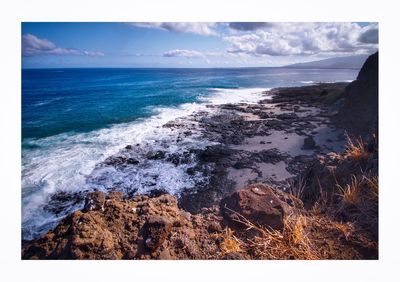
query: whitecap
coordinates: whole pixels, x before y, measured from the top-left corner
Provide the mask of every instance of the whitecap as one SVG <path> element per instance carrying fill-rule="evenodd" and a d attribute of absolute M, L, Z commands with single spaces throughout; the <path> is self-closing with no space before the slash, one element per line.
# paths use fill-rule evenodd
<path fill-rule="evenodd" d="M 163 189 L 169 193 L 177 195 L 185 189 L 191 189 L 204 180 L 202 175 L 187 176 L 186 170 L 196 164 L 193 162 L 176 166 L 166 161 L 148 161 L 138 168 L 131 167 L 124 170 L 120 170 L 110 167 L 101 167 L 97 166 L 107 158 L 120 152 L 127 144 L 140 144 L 148 149 L 157 150 L 161 144 L 167 144 L 166 152 L 170 154 L 196 148 L 201 148 L 214 143 L 200 139 L 200 132 L 193 131 L 192 135 L 187 137 L 178 144 L 173 143 L 180 131 L 163 125 L 178 118 L 184 119 L 194 113 L 201 111 L 214 111 L 215 109 L 206 106 L 212 104 L 237 103 L 255 103 L 260 100 L 270 98 L 262 93 L 269 89 L 251 88 L 249 89 L 212 89 L 211 95 L 201 97 L 197 103 L 188 103 L 175 107 L 160 107 L 152 108 L 153 113 L 152 117 L 139 119 L 133 122 L 120 124 L 87 133 L 65 133 L 39 139 L 28 139 L 24 141 L 37 149 L 23 149 L 22 156 L 22 219 L 23 235 L 24 239 L 30 239 L 41 234 L 54 226 L 62 217 L 81 206 L 72 206 L 59 215 L 54 214 L 43 209 L 45 205 L 49 202 L 50 196 L 58 192 L 74 193 L 84 190 L 98 189 L 105 190 L 118 185 L 127 191 L 131 188 L 137 189 L 136 193 L 147 193 L 153 186 L 146 185 L 154 180 L 154 185 Z"/>

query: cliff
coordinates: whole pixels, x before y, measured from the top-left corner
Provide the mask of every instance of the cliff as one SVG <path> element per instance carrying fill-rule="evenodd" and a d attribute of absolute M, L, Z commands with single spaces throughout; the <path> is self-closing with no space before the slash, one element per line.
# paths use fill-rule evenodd
<path fill-rule="evenodd" d="M 350 133 L 355 136 L 364 136 L 377 133 L 378 129 L 378 66 L 378 51 L 366 60 L 359 73 L 356 80 L 352 82 L 347 86 L 343 97 L 344 102 L 339 112 L 338 119 L 347 130 Z"/>

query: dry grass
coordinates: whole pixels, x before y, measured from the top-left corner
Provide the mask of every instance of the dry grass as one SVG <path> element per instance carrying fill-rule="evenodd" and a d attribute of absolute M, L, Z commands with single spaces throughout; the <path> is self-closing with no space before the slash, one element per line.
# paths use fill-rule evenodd
<path fill-rule="evenodd" d="M 378 225 L 378 196 L 379 191 L 378 180 L 378 176 L 361 172 L 360 174 L 351 176 L 351 182 L 344 187 L 337 185 L 341 193 L 339 193 L 341 200 L 337 205 L 332 207 L 331 210 L 333 214 L 341 215 L 345 214 L 347 219 L 348 220 L 355 223 L 359 230 L 363 230 L 371 233 L 373 237 L 377 237 Z"/>
<path fill-rule="evenodd" d="M 223 236 L 223 240 L 221 244 L 220 243 L 220 247 L 224 254 L 225 253 L 232 253 L 241 252 L 242 250 L 240 246 L 242 244 L 240 240 L 239 240 L 233 235 L 234 233 L 230 228 L 226 228 L 224 233 Z"/>
<path fill-rule="evenodd" d="M 243 216 L 232 210 L 231 211 L 238 215 L 239 219 L 237 221 L 246 226 L 246 231 L 252 230 L 257 232 L 257 236 L 251 238 L 247 238 L 245 243 L 242 246 L 254 257 L 262 259 L 305 259 L 310 260 L 323 258 L 314 250 L 305 228 L 307 227 L 308 223 L 307 217 L 304 215 L 293 214 L 286 217 L 284 221 L 284 227 L 282 231 L 274 230 L 259 226 L 251 222 Z"/>
<path fill-rule="evenodd" d="M 258 226 L 249 221 L 245 218 L 241 217 L 240 222 L 246 225 L 248 229 L 257 230 L 259 235 L 247 240 L 242 247 L 247 249 L 251 256 L 260 259 L 285 259 L 310 260 L 333 259 L 359 259 L 363 256 L 358 252 L 358 246 L 361 245 L 366 247 L 373 252 L 376 252 L 377 247 L 376 243 L 368 239 L 362 234 L 356 231 L 352 223 L 344 223 L 338 222 L 327 216 L 315 216 L 311 214 L 291 214 L 284 220 L 284 227 L 282 231 L 272 230 Z"/>
<path fill-rule="evenodd" d="M 244 243 L 235 236 L 233 231 L 228 227 L 221 233 L 217 233 L 212 235 L 215 239 L 219 239 L 222 241 L 219 245 L 221 252 L 222 250 L 221 256 L 222 258 L 225 254 L 234 253 L 239 253 L 243 251 L 241 247 Z"/>
<path fill-rule="evenodd" d="M 357 205 L 360 200 L 360 193 L 361 181 L 358 180 L 357 176 L 353 175 L 351 177 L 351 183 L 346 185 L 343 187 L 338 184 L 336 184 L 340 191 L 339 195 L 344 203 L 347 204 Z"/>
<path fill-rule="evenodd" d="M 378 198 L 379 189 L 378 176 L 368 175 L 363 175 L 363 179 L 364 179 L 368 188 L 369 194 L 372 200 L 377 200 Z"/>
<path fill-rule="evenodd" d="M 351 182 L 343 187 L 338 184 L 336 184 L 340 192 L 339 194 L 344 204 L 351 204 L 356 206 L 360 208 L 360 210 L 373 204 L 377 204 L 378 202 L 379 187 L 378 182 L 378 176 L 362 173 L 359 175 L 351 175 Z"/>
<path fill-rule="evenodd" d="M 298 178 L 293 178 L 289 179 L 287 184 L 288 184 L 289 189 L 288 190 L 289 194 L 290 194 L 298 199 L 302 199 L 306 185 L 306 182 L 304 178 L 302 177 L 296 177 Z"/>
<path fill-rule="evenodd" d="M 361 137 L 353 141 L 347 134 L 347 142 L 344 156 L 347 157 L 354 159 L 356 161 L 360 161 L 365 159 L 369 157 L 369 152 L 366 150 L 365 145 Z"/>

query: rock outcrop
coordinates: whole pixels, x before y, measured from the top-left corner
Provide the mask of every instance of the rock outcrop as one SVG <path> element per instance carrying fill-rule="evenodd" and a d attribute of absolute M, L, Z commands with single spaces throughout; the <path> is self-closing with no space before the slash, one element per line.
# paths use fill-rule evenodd
<path fill-rule="evenodd" d="M 202 215 L 193 215 L 178 208 L 176 197 L 169 195 L 162 195 L 152 198 L 145 196 L 139 196 L 129 200 L 122 199 L 122 194 L 114 192 L 106 196 L 101 191 L 87 195 L 87 207 L 82 211 L 77 211 L 64 219 L 54 230 L 50 231 L 43 237 L 33 241 L 23 243 L 22 259 L 29 259 L 164 259 L 208 259 L 212 253 L 217 258 L 221 253 L 218 243 L 210 234 L 223 231 L 219 225 L 222 218 L 218 214 L 218 208 L 213 212 L 207 211 Z M 210 222 L 217 222 L 218 225 L 210 227 Z"/>
<path fill-rule="evenodd" d="M 350 134 L 357 136 L 364 136 L 377 133 L 378 129 L 378 66 L 379 68 L 378 59 L 378 51 L 376 53 L 370 56 L 365 62 L 358 75 L 356 80 L 349 84 L 346 88 L 344 96 L 344 103 L 339 112 L 338 118 Z"/>

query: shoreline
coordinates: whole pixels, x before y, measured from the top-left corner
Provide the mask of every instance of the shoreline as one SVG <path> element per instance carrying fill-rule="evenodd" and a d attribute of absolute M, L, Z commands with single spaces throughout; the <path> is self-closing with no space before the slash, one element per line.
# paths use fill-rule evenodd
<path fill-rule="evenodd" d="M 144 164 L 152 165 L 156 159 L 186 169 L 187 176 L 200 179 L 194 189 L 185 189 L 176 197 L 169 195 L 168 190 L 156 189 L 147 195 L 130 194 L 118 187 L 109 190 L 107 194 L 88 191 L 79 195 L 60 195 L 55 201 L 81 201 L 83 208 L 62 220 L 58 227 L 50 231 L 43 237 L 23 243 L 22 258 L 115 258 L 208 259 L 250 259 L 261 258 L 288 259 L 292 258 L 308 259 L 341 258 L 348 259 L 377 259 L 377 192 L 370 192 L 377 187 L 377 140 L 370 137 L 372 132 L 364 131 L 362 137 L 368 137 L 367 143 L 357 143 L 350 138 L 346 139 L 345 131 L 356 136 L 369 120 L 360 119 L 354 127 L 350 115 L 342 115 L 345 103 L 360 91 L 354 91 L 363 79 L 358 79 L 351 83 L 325 83 L 309 86 L 271 89 L 263 94 L 272 98 L 261 100 L 257 103 L 244 103 L 209 105 L 216 111 L 208 112 L 198 112 L 181 120 L 170 122 L 162 126 L 179 132 L 173 145 L 179 146 L 186 136 L 199 133 L 200 139 L 216 143 L 202 148 L 189 148 L 171 153 L 161 149 L 143 151 L 140 145 L 129 144 L 118 154 L 108 158 L 98 166 L 101 173 L 96 176 L 105 178 L 107 170 L 111 168 L 121 171 Z M 275 239 L 280 249 L 289 248 L 288 252 L 276 254 L 251 244 L 260 240 L 271 240 L 271 228 L 283 233 L 281 239 Z M 358 202 L 349 203 L 344 192 L 350 189 L 360 189 L 356 194 L 368 208 L 368 213 L 364 214 Z M 305 229 L 298 246 L 285 236 L 297 228 Z M 373 71 L 366 72 L 363 67 L 359 76 L 375 75 Z M 315 245 L 310 246 L 303 238 L 307 238 Z M 360 107 L 352 104 L 346 111 Z M 369 62 L 368 68 L 374 69 L 374 63 Z M 69 238 L 75 238 L 73 242 L 68 243 Z M 329 249 L 332 243 L 336 249 Z"/>
<path fill-rule="evenodd" d="M 126 198 L 130 198 L 136 195 L 149 195 L 172 194 L 178 197 L 180 206 L 189 212 L 197 213 L 202 209 L 216 204 L 224 197 L 236 190 L 252 183 L 263 182 L 273 183 L 283 189 L 287 189 L 287 181 L 303 171 L 299 169 L 313 160 L 315 154 L 323 154 L 333 150 L 326 147 L 336 143 L 336 152 L 343 149 L 344 140 L 335 140 L 337 136 L 328 136 L 337 131 L 331 123 L 328 109 L 319 104 L 315 105 L 305 97 L 302 105 L 298 105 L 298 100 L 289 98 L 285 101 L 281 101 L 285 91 L 293 89 L 289 87 L 258 91 L 256 99 L 252 98 L 252 102 L 220 104 L 211 103 L 204 106 L 208 111 L 198 110 L 188 115 L 184 115 L 157 127 L 166 131 L 161 139 L 139 144 L 124 144 L 123 149 L 108 157 L 104 161 L 97 163 L 87 180 L 90 189 L 83 189 L 77 192 L 57 192 L 51 195 L 50 201 L 44 206 L 45 210 L 58 216 L 66 212 L 71 213 L 69 205 L 76 205 L 75 210 L 82 209 L 87 193 L 98 190 L 107 193 L 115 191 L 123 192 Z M 158 186 L 160 176 L 153 174 L 153 166 L 159 166 L 160 162 L 171 173 L 178 173 L 173 178 L 182 178 L 182 183 L 170 183 L 178 188 L 164 189 Z M 331 91 L 343 91 L 347 83 L 326 83 L 299 87 L 302 89 L 310 89 L 312 93 L 319 95 L 321 86 Z M 139 178 L 148 190 L 132 189 L 131 177 Z M 317 141 L 309 148 L 303 148 L 304 140 L 310 136 Z M 184 188 L 187 183 L 191 183 L 192 187 Z M 128 180 L 126 185 L 119 179 Z M 116 178 L 114 182 L 110 170 Z M 332 138 L 327 142 L 325 136 Z M 170 176 L 163 176 L 168 180 Z"/>

